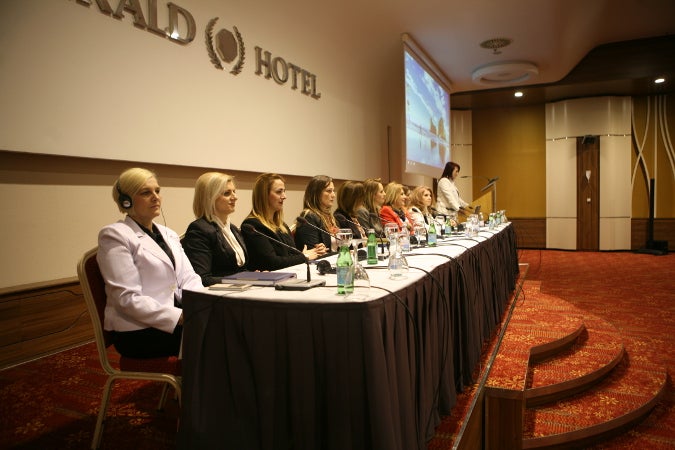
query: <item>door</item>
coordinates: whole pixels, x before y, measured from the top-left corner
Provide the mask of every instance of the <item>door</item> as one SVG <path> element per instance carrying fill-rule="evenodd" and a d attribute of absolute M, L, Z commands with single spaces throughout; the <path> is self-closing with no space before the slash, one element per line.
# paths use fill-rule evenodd
<path fill-rule="evenodd" d="M 600 140 L 598 136 L 577 137 L 577 250 L 599 251 L 599 218 L 600 214 L 599 201 L 599 150 Z"/>

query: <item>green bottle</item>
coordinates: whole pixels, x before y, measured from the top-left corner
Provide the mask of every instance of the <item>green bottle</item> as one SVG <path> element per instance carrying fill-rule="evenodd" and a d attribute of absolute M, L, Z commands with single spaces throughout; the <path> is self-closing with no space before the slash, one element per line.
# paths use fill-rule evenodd
<path fill-rule="evenodd" d="M 436 229 L 435 220 L 430 220 L 429 227 L 427 233 L 427 245 L 431 247 L 432 247 L 436 246 L 437 242 L 437 234 Z"/>
<path fill-rule="evenodd" d="M 336 263 L 337 285 L 337 294 L 346 295 L 352 293 L 354 289 L 354 262 L 349 250 L 349 243 L 340 246 L 339 253 Z"/>
<path fill-rule="evenodd" d="M 373 265 L 378 263 L 377 254 L 377 245 L 375 232 L 372 228 L 368 230 L 367 247 L 367 264 Z"/>

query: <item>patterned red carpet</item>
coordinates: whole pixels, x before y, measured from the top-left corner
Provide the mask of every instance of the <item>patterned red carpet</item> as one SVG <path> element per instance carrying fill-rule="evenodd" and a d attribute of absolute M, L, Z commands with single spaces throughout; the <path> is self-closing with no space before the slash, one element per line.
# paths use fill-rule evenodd
<path fill-rule="evenodd" d="M 671 375 L 675 364 L 675 255 L 657 256 L 618 252 L 585 252 L 547 251 L 521 251 L 520 260 L 530 264 L 527 280 L 538 280 L 543 294 L 557 297 L 612 324 L 622 335 L 630 358 L 661 359 Z M 87 449 L 90 445 L 104 380 L 93 343 L 0 372 L 0 449 Z M 164 412 L 155 412 L 161 389 L 159 385 L 145 382 L 121 381 L 114 390 L 101 448 L 129 449 L 134 448 L 173 449 L 179 410 L 175 401 L 169 401 Z M 593 449 L 675 449 L 675 391 L 670 380 L 665 395 L 659 404 L 647 418 L 623 435 L 598 445 Z M 438 427 L 436 436 L 429 444 L 428 449 L 450 449 L 472 396 L 472 389 L 459 395 L 459 402 L 452 414 Z"/>
<path fill-rule="evenodd" d="M 670 374 L 675 364 L 675 255 L 657 256 L 618 252 L 569 252 L 568 251 L 521 251 L 520 261 L 530 264 L 527 280 L 541 280 L 536 290 L 526 284 L 525 293 L 532 298 L 539 289 L 542 297 L 556 297 L 579 309 L 582 315 L 596 316 L 611 324 L 621 335 L 628 355 L 617 367 L 614 377 L 619 379 L 628 360 L 646 369 L 642 373 L 665 367 Z M 624 434 L 596 445 L 593 449 L 675 449 L 675 397 L 672 380 L 668 379 L 665 394 L 656 408 L 642 421 Z M 429 450 L 451 449 L 474 392 L 470 390 L 461 394 L 455 412 L 438 427 L 436 436 L 428 445 Z M 528 419 L 538 422 L 529 424 L 531 433 L 536 433 L 550 425 L 563 426 L 564 418 L 554 412 L 554 421 L 545 409 Z M 582 417 L 599 417 L 610 409 L 589 401 L 576 404 L 575 417 L 569 418 L 570 424 Z M 645 389 L 642 384 L 632 389 L 622 387 L 613 393 L 617 399 Z M 538 376 L 557 376 L 557 374 L 545 374 L 545 364 L 540 367 Z M 600 327 L 587 317 L 587 325 Z M 610 348 L 600 340 L 595 346 Z M 645 379 L 651 379 L 648 372 Z"/>
<path fill-rule="evenodd" d="M 95 345 L 91 343 L 0 372 L 0 449 L 89 449 L 92 439 L 103 387 L 106 379 L 100 365 Z M 168 400 L 164 412 L 156 411 L 161 392 L 161 384 L 155 383 L 123 380 L 115 384 L 111 398 L 101 448 L 129 449 L 144 448 L 151 449 L 174 448 L 178 416 L 178 404 L 172 399 Z M 112 362 L 117 358 L 111 354 Z"/>

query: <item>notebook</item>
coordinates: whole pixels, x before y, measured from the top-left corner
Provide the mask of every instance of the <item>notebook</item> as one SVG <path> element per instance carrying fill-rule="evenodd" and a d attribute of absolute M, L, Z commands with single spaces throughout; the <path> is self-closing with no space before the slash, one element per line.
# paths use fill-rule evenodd
<path fill-rule="evenodd" d="M 243 271 L 222 278 L 222 283 L 239 284 L 248 284 L 256 286 L 272 286 L 279 282 L 293 278 L 297 278 L 297 274 L 293 272 L 265 272 Z"/>

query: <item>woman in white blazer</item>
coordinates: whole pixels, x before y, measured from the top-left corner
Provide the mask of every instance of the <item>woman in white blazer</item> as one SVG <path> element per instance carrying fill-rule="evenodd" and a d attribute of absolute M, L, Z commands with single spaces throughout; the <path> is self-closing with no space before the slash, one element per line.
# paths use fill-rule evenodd
<path fill-rule="evenodd" d="M 460 197 L 458 189 L 455 184 L 455 180 L 459 174 L 460 166 L 454 162 L 447 162 L 437 186 L 437 202 L 436 209 L 439 214 L 448 215 L 458 212 L 467 215 L 467 209 L 472 209 L 467 202 Z"/>
<path fill-rule="evenodd" d="M 152 221 L 161 214 L 161 203 L 160 188 L 155 174 L 143 168 L 133 168 L 121 173 L 112 190 L 113 198 L 121 212 L 126 213 L 125 219 L 105 227 L 99 232 L 97 260 L 105 283 L 107 302 L 104 315 L 104 329 L 114 331 L 113 345 L 121 355 L 142 358 L 178 355 L 182 333 L 182 310 L 180 306 L 182 290 L 203 290 L 201 279 L 194 271 L 181 246 L 178 235 L 173 231 Z"/>

